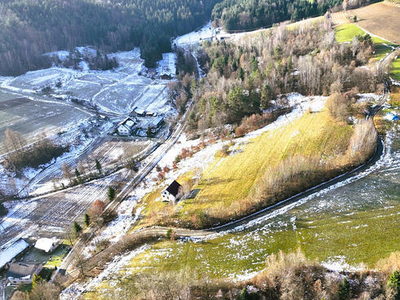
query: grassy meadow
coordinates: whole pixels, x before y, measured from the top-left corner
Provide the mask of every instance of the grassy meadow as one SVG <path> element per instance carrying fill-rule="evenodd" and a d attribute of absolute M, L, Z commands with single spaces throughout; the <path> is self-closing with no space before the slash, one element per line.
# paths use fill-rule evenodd
<path fill-rule="evenodd" d="M 134 230 L 142 227 L 154 225 L 189 227 L 202 228 L 245 215 L 290 196 L 336 175 L 351 165 L 347 152 L 354 130 L 351 126 L 332 118 L 326 109 L 317 113 L 306 112 L 303 116 L 280 128 L 266 132 L 255 138 L 248 140 L 238 139 L 231 143 L 228 156 L 218 152 L 215 156 L 214 162 L 204 170 L 200 181 L 191 188 L 201 190 L 194 199 L 187 199 L 175 205 L 171 205 L 160 201 L 161 188 L 155 190 L 143 199 L 143 217 Z M 178 182 L 190 181 L 194 173 L 188 173 L 178 178 Z"/>

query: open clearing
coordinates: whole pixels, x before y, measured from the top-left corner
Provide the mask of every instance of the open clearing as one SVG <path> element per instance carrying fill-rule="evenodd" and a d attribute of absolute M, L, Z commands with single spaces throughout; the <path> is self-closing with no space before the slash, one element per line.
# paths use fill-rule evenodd
<path fill-rule="evenodd" d="M 59 103 L 48 101 L 33 101 L 26 97 L 22 97 L 0 90 L 0 154 L 4 154 L 5 150 L 1 142 L 3 138 L 6 128 L 9 128 L 20 133 L 26 138 L 28 143 L 34 142 L 38 134 L 43 133 L 47 136 L 51 136 L 61 131 L 67 130 L 72 131 L 81 123 L 87 120 L 91 115 L 73 105 L 64 105 L 64 103 Z"/>
<path fill-rule="evenodd" d="M 144 225 L 150 226 L 157 214 L 157 210 L 162 222 L 165 217 L 161 217 L 167 212 L 175 221 L 190 222 L 198 222 L 199 215 L 206 212 L 213 216 L 229 215 L 243 211 L 248 203 L 247 197 L 253 195 L 257 189 L 261 178 L 265 176 L 267 170 L 272 170 L 286 160 L 296 155 L 318 159 L 324 158 L 327 162 L 334 157 L 338 167 L 343 166 L 348 162 L 338 159 L 346 150 L 353 131 L 351 127 L 345 124 L 336 122 L 330 117 L 328 111 L 324 110 L 318 113 L 306 113 L 303 117 L 292 122 L 287 126 L 266 132 L 258 137 L 248 140 L 236 140 L 236 144 L 230 147 L 230 155 L 225 156 L 218 152 L 214 160 L 204 171 L 200 182 L 192 188 L 201 190 L 194 199 L 188 199 L 180 202 L 174 206 L 159 201 L 160 190 L 156 190 L 145 198 L 146 208 L 144 212 L 148 211 L 149 219 L 143 219 L 139 227 Z M 177 179 L 182 182 L 189 181 L 194 174 L 189 173 Z M 151 206 L 151 211 L 147 210 Z"/>
<path fill-rule="evenodd" d="M 356 15 L 358 20 L 357 24 L 366 30 L 371 33 L 379 36 L 397 44 L 400 44 L 400 37 L 399 33 L 400 23 L 400 7 L 393 5 L 381 2 L 364 7 L 348 11 L 347 15 Z"/>

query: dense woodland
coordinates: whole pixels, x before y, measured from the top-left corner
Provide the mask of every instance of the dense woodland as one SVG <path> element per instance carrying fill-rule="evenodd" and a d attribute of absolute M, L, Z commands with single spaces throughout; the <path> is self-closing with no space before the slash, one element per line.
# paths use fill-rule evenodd
<path fill-rule="evenodd" d="M 255 37 L 246 38 L 234 43 L 224 41 L 205 44 L 199 60 L 208 73 L 198 86 L 186 89 L 189 97 L 193 94 L 196 107 L 190 115 L 190 124 L 193 129 L 203 129 L 228 124 L 238 124 L 247 116 L 260 113 L 273 105 L 271 101 L 281 94 L 297 92 L 307 95 L 329 95 L 333 93 L 358 92 L 374 92 L 381 89 L 382 75 L 382 70 L 372 70 L 361 66 L 367 63 L 374 49 L 370 36 L 366 35 L 357 37 L 349 44 L 340 44 L 336 42 L 334 32 L 328 19 L 310 27 L 303 27 L 290 30 L 282 26 L 273 31 L 267 31 Z M 182 102 L 182 97 L 177 97 L 178 103 Z"/>
<path fill-rule="evenodd" d="M 264 27 L 269 27 L 274 24 L 289 20 L 295 21 L 314 16 L 322 15 L 331 9 L 337 10 L 342 8 L 343 0 L 324 0 L 320 1 L 298 0 L 281 0 L 277 1 L 273 0 L 224 0 L 216 5 L 213 11 L 212 18 L 217 24 L 221 25 L 227 30 L 249 30 Z M 344 1 L 346 8 L 355 7 L 370 2 L 369 0 L 352 0 L 348 1 Z"/>
<path fill-rule="evenodd" d="M 130 50 L 135 46 L 140 46 L 142 55 L 146 62 L 146 66 L 153 67 L 157 60 L 161 59 L 161 53 L 171 51 L 170 38 L 193 30 L 209 19 L 212 10 L 217 0 L 112 0 L 108 1 L 84 0 L 9 0 L 0 2 L 0 75 L 17 75 L 33 69 L 48 67 L 51 63 L 48 57 L 41 54 L 58 50 L 72 49 L 77 46 L 91 45 L 105 51 Z"/>

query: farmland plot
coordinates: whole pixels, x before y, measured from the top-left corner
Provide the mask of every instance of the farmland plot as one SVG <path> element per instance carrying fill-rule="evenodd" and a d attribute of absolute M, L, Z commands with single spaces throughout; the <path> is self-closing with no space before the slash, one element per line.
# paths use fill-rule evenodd
<path fill-rule="evenodd" d="M 377 35 L 397 44 L 400 44 L 400 37 L 398 33 L 398 29 L 400 28 L 400 7 L 382 2 L 364 7 L 348 11 L 347 16 L 353 15 L 357 16 L 357 24 L 372 34 Z M 335 15 L 338 14 L 342 16 L 345 13 L 341 12 L 339 13 L 333 14 L 333 20 L 335 20 Z M 344 22 L 347 18 L 341 18 L 340 21 Z"/>
<path fill-rule="evenodd" d="M 13 206 L 7 216 L 0 220 L 0 244 L 4 244 L 20 237 L 27 237 L 33 234 L 41 236 L 56 236 L 63 237 L 64 233 L 71 227 L 73 220 L 78 219 L 80 223 L 84 220 L 79 219 L 94 201 L 98 199 L 105 200 L 107 196 L 107 190 L 109 185 L 113 182 L 127 177 L 129 171 L 123 170 L 110 176 L 83 185 L 78 187 L 50 194 L 46 196 L 36 198 L 26 201 L 22 201 L 17 204 L 13 203 L 6 203 L 10 206 Z"/>
<path fill-rule="evenodd" d="M 43 133 L 49 136 L 53 135 L 61 131 L 68 130 L 72 130 L 91 116 L 91 113 L 87 113 L 75 106 L 69 105 L 61 105 L 54 102 L 50 102 L 34 101 L 25 97 L 18 97 L 12 94 L 2 91 L 0 94 L 0 154 L 4 154 L 5 150 L 1 141 L 2 141 L 6 128 L 9 128 L 20 133 L 26 138 L 28 143 L 34 142 L 38 134 Z"/>

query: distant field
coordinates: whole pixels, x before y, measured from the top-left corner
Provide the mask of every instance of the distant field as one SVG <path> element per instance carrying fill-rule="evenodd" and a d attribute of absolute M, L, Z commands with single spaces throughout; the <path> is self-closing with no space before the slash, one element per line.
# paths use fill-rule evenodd
<path fill-rule="evenodd" d="M 67 130 L 89 117 L 89 115 L 81 111 L 70 106 L 60 105 L 56 103 L 49 103 L 32 101 L 26 98 L 18 97 L 12 94 L 6 92 L 0 91 L 0 154 L 4 153 L 2 142 L 5 130 L 8 128 L 21 133 L 27 139 L 28 143 L 33 142 L 37 134 L 44 133 L 49 136 L 56 133 L 61 130 Z"/>
<path fill-rule="evenodd" d="M 357 24 L 369 32 L 373 34 L 377 35 L 390 41 L 397 44 L 400 44 L 400 37 L 399 33 L 400 23 L 400 7 L 382 2 L 374 4 L 353 10 L 348 11 L 346 15 L 356 15 L 358 20 Z M 343 15 L 343 12 L 337 14 L 339 16 Z M 340 18 L 341 22 L 347 18 Z M 335 19 L 335 16 L 332 18 Z"/>
<path fill-rule="evenodd" d="M 400 58 L 399 58 L 395 60 L 394 60 L 391 66 L 391 75 L 395 80 L 400 81 Z"/>
<path fill-rule="evenodd" d="M 351 42 L 355 36 L 364 35 L 368 33 L 365 31 L 356 24 L 352 23 L 347 24 L 341 25 L 335 28 L 336 34 L 336 40 L 341 43 L 344 42 Z M 397 45 L 376 36 L 372 36 L 372 40 L 375 45 L 375 50 L 374 59 L 379 60 L 383 59 L 387 54 L 393 51 L 393 47 L 396 47 Z"/>

